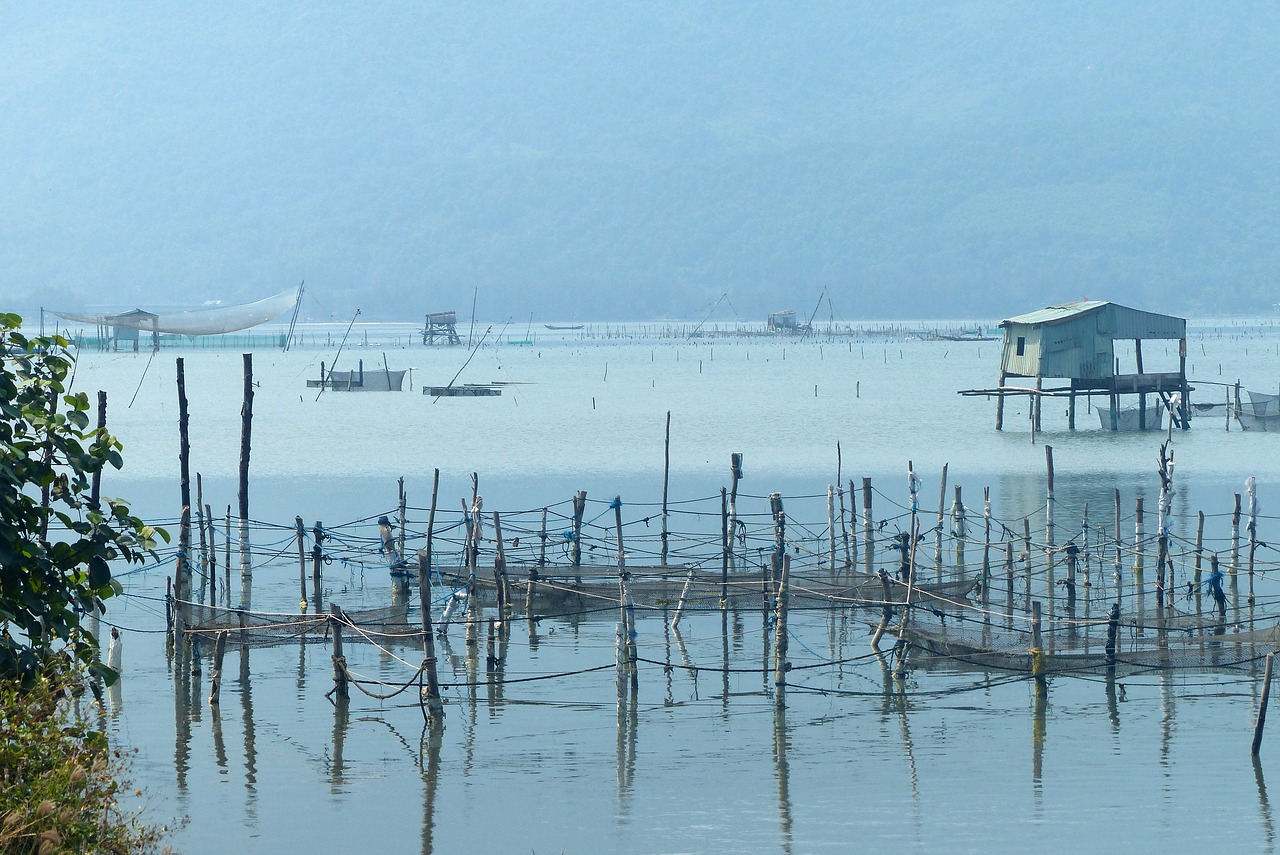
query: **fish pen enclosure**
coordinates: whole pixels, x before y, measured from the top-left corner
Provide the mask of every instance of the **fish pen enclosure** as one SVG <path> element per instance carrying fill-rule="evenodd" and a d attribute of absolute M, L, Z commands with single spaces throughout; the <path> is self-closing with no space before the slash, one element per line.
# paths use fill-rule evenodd
<path fill-rule="evenodd" d="M 760 675 L 764 692 L 781 704 L 787 690 L 804 691 L 812 675 L 878 659 L 887 676 L 947 667 L 1042 681 L 1051 675 L 1115 676 L 1157 669 L 1227 669 L 1257 661 L 1280 647 L 1275 555 L 1257 536 L 1275 521 L 1257 515 L 1254 494 L 1222 513 L 1198 514 L 1193 538 L 1176 533 L 1166 492 L 1149 520 L 1141 498 L 1126 509 L 1117 488 L 1112 507 L 1055 520 L 1052 449 L 1047 447 L 1045 502 L 1035 509 L 993 509 L 988 490 L 977 508 L 966 507 L 960 485 L 949 494 L 944 467 L 937 511 L 922 510 L 921 479 L 911 470 L 905 495 L 887 495 L 865 478 L 804 496 L 757 495 L 733 491 L 653 505 L 589 499 L 584 492 L 538 509 L 486 512 L 475 478 L 471 495 L 449 503 L 410 504 L 401 483 L 398 506 L 339 525 L 251 522 L 241 530 L 201 513 L 189 563 L 174 550 L 157 558 L 176 565 L 165 604 L 172 646 L 219 659 L 226 643 L 243 647 L 321 643 L 333 646 L 334 692 L 347 693 L 353 685 L 375 699 L 416 686 L 424 706 L 448 693 L 529 680 L 555 680 L 600 670 L 616 671 L 619 687 L 676 672 Z M 612 652 L 583 642 L 581 670 L 505 673 L 510 646 L 526 635 L 533 650 L 559 627 L 582 637 L 613 638 Z M 404 674 L 365 677 L 347 662 L 367 644 Z M 689 653 L 681 628 L 704 641 L 706 633 L 724 633 L 723 654 L 708 661 Z M 758 644 L 743 644 L 744 627 L 755 625 Z M 1159 461 L 1172 489 L 1166 446 Z M 464 644 L 462 655 L 448 653 L 456 640 Z M 278 608 L 291 597 L 299 608 Z"/>

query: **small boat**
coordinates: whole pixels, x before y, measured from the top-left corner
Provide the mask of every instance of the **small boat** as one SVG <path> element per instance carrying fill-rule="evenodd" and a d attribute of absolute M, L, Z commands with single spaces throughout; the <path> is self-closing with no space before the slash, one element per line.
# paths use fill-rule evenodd
<path fill-rule="evenodd" d="M 568 325 L 544 324 L 544 327 L 549 330 L 558 331 L 569 331 L 580 330 L 584 328 L 584 324 Z"/>

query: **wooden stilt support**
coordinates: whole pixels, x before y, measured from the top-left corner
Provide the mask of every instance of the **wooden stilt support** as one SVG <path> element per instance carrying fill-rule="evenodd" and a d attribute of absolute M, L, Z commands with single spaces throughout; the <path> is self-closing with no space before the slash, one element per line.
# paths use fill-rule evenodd
<path fill-rule="evenodd" d="M 330 604 L 330 623 L 332 631 L 333 645 L 334 688 L 332 692 L 340 699 L 345 699 L 349 697 L 348 683 L 343 645 L 343 624 L 345 620 L 340 607 L 336 604 Z"/>
<path fill-rule="evenodd" d="M 1267 653 L 1265 664 L 1263 683 L 1251 749 L 1252 756 L 1257 757 L 1260 752 L 1266 718 L 1273 667 L 1273 663 L 1276 653 Z"/>

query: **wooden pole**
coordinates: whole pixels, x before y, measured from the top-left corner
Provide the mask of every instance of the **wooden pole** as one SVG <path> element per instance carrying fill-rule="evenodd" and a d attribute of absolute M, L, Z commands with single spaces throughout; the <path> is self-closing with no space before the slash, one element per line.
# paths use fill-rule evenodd
<path fill-rule="evenodd" d="M 1043 667 L 1044 652 L 1042 636 L 1042 618 L 1041 614 L 1042 608 L 1039 599 L 1032 602 L 1032 639 L 1030 652 L 1032 659 L 1032 673 L 1039 685 L 1043 686 L 1045 678 Z"/>
<path fill-rule="evenodd" d="M 1263 683 L 1250 755 L 1257 757 L 1260 752 L 1269 699 L 1269 695 L 1275 652 L 1267 654 L 1265 663 Z"/>
<path fill-rule="evenodd" d="M 1048 595 L 1051 602 L 1054 595 L 1055 573 L 1055 526 L 1054 513 L 1055 505 L 1053 453 L 1052 446 L 1045 444 L 1047 484 L 1046 485 L 1046 542 L 1045 546 L 1046 560 L 1046 574 Z"/>
<path fill-rule="evenodd" d="M 666 419 L 664 450 L 664 463 L 663 494 L 661 520 L 661 565 L 665 567 L 668 562 L 668 543 L 669 539 L 668 528 L 668 497 L 670 462 L 670 439 L 671 413 L 667 410 Z"/>
<path fill-rule="evenodd" d="M 210 505 L 204 504 L 205 520 L 208 536 L 209 574 L 209 601 L 210 605 L 216 605 L 217 551 L 215 540 L 215 526 Z"/>
<path fill-rule="evenodd" d="M 244 353 L 243 358 L 243 393 L 241 441 L 239 469 L 239 488 L 240 566 L 242 578 L 251 575 L 249 536 L 248 524 L 249 510 L 248 480 L 251 444 L 252 412 L 254 392 L 253 385 L 252 353 Z"/>
<path fill-rule="evenodd" d="M 843 567 L 847 572 L 852 566 L 852 557 L 849 533 L 849 529 L 846 524 L 846 514 L 845 493 L 843 485 L 839 483 L 838 488 L 839 512 L 839 525 L 843 545 L 844 559 Z M 850 501 L 852 501 L 852 481 L 850 481 Z"/>
<path fill-rule="evenodd" d="M 305 535 L 303 521 L 301 516 L 295 516 L 296 542 L 299 565 L 300 595 L 300 611 L 305 614 L 308 606 L 306 583 L 307 581 L 305 543 Z"/>
<path fill-rule="evenodd" d="M 581 566 L 581 534 L 587 491 L 578 491 L 573 500 L 573 540 L 571 546 L 571 563 L 574 568 Z"/>
<path fill-rule="evenodd" d="M 230 580 L 231 558 L 232 526 L 232 509 L 228 504 L 225 517 L 224 542 L 224 593 L 228 606 L 230 603 Z"/>
<path fill-rule="evenodd" d="M 988 485 L 984 490 L 984 543 L 982 569 L 982 605 L 984 613 L 984 622 L 990 622 L 989 608 L 990 602 L 989 591 L 991 579 L 990 553 L 991 545 L 991 514 L 990 489 Z"/>
<path fill-rule="evenodd" d="M 540 554 L 537 564 L 529 568 L 528 580 L 526 594 L 525 613 L 532 629 L 534 618 L 533 604 L 535 596 L 536 587 L 540 577 L 540 570 L 546 563 L 545 555 L 547 538 L 546 531 L 546 525 L 548 509 L 542 508 L 542 520 L 540 536 Z"/>
<path fill-rule="evenodd" d="M 1229 570 L 1229 575 L 1232 579 L 1236 578 L 1239 565 L 1240 535 L 1241 497 L 1240 493 L 1235 493 L 1231 529 L 1231 549 Z"/>
<path fill-rule="evenodd" d="M 1135 505 L 1135 540 L 1134 575 L 1136 584 L 1141 585 L 1143 580 L 1144 566 L 1145 537 L 1144 516 L 1144 497 L 1137 497 Z"/>
<path fill-rule="evenodd" d="M 616 540 L 617 546 L 617 567 L 620 590 L 620 599 L 621 621 L 624 632 L 624 646 L 626 670 L 629 675 L 632 692 L 638 689 L 638 672 L 634 604 L 631 597 L 629 582 L 630 575 L 625 567 L 625 556 L 623 540 L 621 511 L 622 503 L 619 495 L 614 500 Z"/>
<path fill-rule="evenodd" d="M 729 572 L 736 571 L 736 561 L 733 546 L 737 520 L 736 509 L 736 501 L 739 482 L 743 476 L 743 453 L 731 453 L 731 482 L 728 505 L 728 562 Z"/>
<path fill-rule="evenodd" d="M 211 675 L 211 688 L 208 703 L 216 708 L 220 702 L 220 689 L 222 680 L 223 664 L 229 631 L 223 630 L 218 633 L 215 643 L 214 657 Z"/>
<path fill-rule="evenodd" d="M 429 721 L 437 726 L 443 723 L 444 713 L 442 701 L 440 697 L 431 610 L 431 586 L 430 573 L 431 551 L 429 546 L 418 551 L 418 573 L 420 596 L 421 621 L 426 677 L 426 700 L 429 712 Z M 433 495 L 438 489 L 438 468 Z M 429 535 L 432 523 L 428 523 Z"/>
<path fill-rule="evenodd" d="M 863 514 L 863 543 L 865 572 L 872 572 L 874 557 L 874 529 L 872 499 L 872 483 L 870 477 L 863 477 L 861 485 Z"/>
<path fill-rule="evenodd" d="M 1013 542 L 1010 540 L 1005 542 L 1006 599 L 1006 627 L 1011 629 L 1013 621 L 1014 579 L 1014 563 Z"/>
<path fill-rule="evenodd" d="M 774 700 L 776 709 L 782 709 L 785 705 L 786 674 L 790 667 L 787 661 L 788 643 L 787 621 L 789 593 L 789 555 L 784 555 L 777 589 L 776 606 L 774 676 Z"/>
<path fill-rule="evenodd" d="M 942 533 L 944 521 L 948 465 L 944 463 L 942 470 L 938 509 L 937 526 L 935 533 L 935 574 L 937 583 L 942 581 Z"/>
<path fill-rule="evenodd" d="M 208 539 L 206 535 L 206 530 L 201 473 L 196 473 L 197 495 L 195 507 L 196 525 L 199 538 L 199 570 L 201 578 L 201 594 L 197 601 L 202 603 L 206 602 L 205 597 L 209 589 L 209 568 Z"/>
<path fill-rule="evenodd" d="M 313 540 L 312 555 L 312 599 L 318 614 L 321 607 L 321 587 L 323 552 L 321 544 L 326 537 L 321 520 L 317 520 L 312 529 Z"/>
<path fill-rule="evenodd" d="M 97 437 L 94 444 L 103 443 L 106 431 L 107 393 L 100 390 L 97 394 Z M 91 478 L 91 490 L 89 504 L 91 509 L 98 510 L 100 506 L 101 467 L 96 467 L 93 472 Z"/>
<path fill-rule="evenodd" d="M 498 601 L 498 614 L 500 623 L 505 626 L 505 622 L 509 620 L 512 612 L 508 580 L 499 512 L 494 511 L 492 516 L 494 528 L 495 554 L 494 572 Z"/>
<path fill-rule="evenodd" d="M 191 579 L 190 559 L 191 545 L 190 516 L 191 498 L 189 464 L 190 449 L 189 444 L 189 418 L 185 384 L 184 360 L 179 357 L 176 361 L 179 423 L 180 505 L 182 509 L 182 520 L 179 533 L 179 548 L 175 574 L 175 599 L 178 607 L 180 622 L 185 616 L 185 603 L 190 599 Z M 178 644 L 183 643 L 180 631 L 176 637 Z"/>
<path fill-rule="evenodd" d="M 721 528 L 722 544 L 720 608 L 723 612 L 727 608 L 728 594 L 729 570 L 733 543 L 732 538 L 732 530 L 730 526 L 730 513 L 728 500 L 725 488 L 721 487 Z"/>
<path fill-rule="evenodd" d="M 330 622 L 333 634 L 333 652 L 332 657 L 334 669 L 334 691 L 339 699 L 345 699 L 349 697 L 345 658 L 343 648 L 343 636 L 342 629 L 344 618 L 339 605 L 330 603 Z"/>
<path fill-rule="evenodd" d="M 1198 514 L 1193 571 L 1193 584 L 1198 593 L 1201 582 L 1202 566 L 1204 526 L 1205 516 L 1203 511 L 1199 511 Z"/>
<path fill-rule="evenodd" d="M 835 511 L 835 487 L 829 483 L 827 493 L 828 527 L 828 566 L 829 574 L 834 580 L 835 572 L 836 544 Z"/>
<path fill-rule="evenodd" d="M 404 487 L 404 477 L 399 477 L 398 482 L 399 506 L 399 527 L 397 555 L 402 559 L 405 557 L 405 547 L 407 523 L 407 496 Z"/>

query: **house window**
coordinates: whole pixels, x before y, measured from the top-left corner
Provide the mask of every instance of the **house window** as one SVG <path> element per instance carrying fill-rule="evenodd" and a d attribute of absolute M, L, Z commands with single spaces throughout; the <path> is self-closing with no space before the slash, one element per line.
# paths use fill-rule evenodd
<path fill-rule="evenodd" d="M 1021 336 L 1017 338 L 1016 345 L 1016 355 L 1021 356 L 1025 355 L 1025 346 L 1026 338 Z"/>

